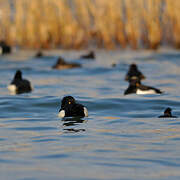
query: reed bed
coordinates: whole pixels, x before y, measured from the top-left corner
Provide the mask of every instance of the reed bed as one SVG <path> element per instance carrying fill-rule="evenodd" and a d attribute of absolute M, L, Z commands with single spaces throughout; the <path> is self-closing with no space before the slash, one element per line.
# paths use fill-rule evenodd
<path fill-rule="evenodd" d="M 130 47 L 134 49 L 143 48 L 157 49 L 161 45 L 167 45 L 180 48 L 180 0 L 106 0 L 26 0 L 14 0 L 10 1 L 4 0 L 0 0 L 0 39 L 6 41 L 10 44 L 30 48 L 56 48 L 56 47 L 77 49 L 90 47 L 94 46 L 102 48 L 113 49 L 117 47 L 125 48 Z"/>

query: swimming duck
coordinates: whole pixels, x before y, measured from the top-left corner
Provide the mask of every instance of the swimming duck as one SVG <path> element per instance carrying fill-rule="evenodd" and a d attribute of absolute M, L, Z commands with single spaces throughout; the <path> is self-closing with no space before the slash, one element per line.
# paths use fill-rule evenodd
<path fill-rule="evenodd" d="M 118 65 L 116 63 L 112 63 L 111 65 L 112 67 L 116 67 Z"/>
<path fill-rule="evenodd" d="M 5 41 L 0 41 L 0 53 L 1 55 L 6 54 L 12 53 L 11 52 L 11 47 L 8 45 L 7 45 Z"/>
<path fill-rule="evenodd" d="M 76 103 L 76 100 L 71 96 L 65 96 L 62 100 L 61 104 L 61 108 L 60 108 L 58 116 L 62 118 L 65 117 L 87 117 L 88 115 L 88 111 L 86 107 L 80 104 Z"/>
<path fill-rule="evenodd" d="M 140 80 L 145 79 L 145 77 L 138 69 L 137 65 L 134 63 L 130 65 L 128 72 L 125 77 L 125 80 L 128 81 L 133 77 L 136 77 L 140 79 Z"/>
<path fill-rule="evenodd" d="M 40 49 L 35 55 L 36 58 L 40 58 L 44 56 L 42 51 Z"/>
<path fill-rule="evenodd" d="M 60 69 L 58 70 L 67 69 L 77 68 L 81 67 L 81 65 L 77 63 L 69 63 L 65 61 L 62 57 L 59 57 L 56 63 L 52 68 L 55 69 Z"/>
<path fill-rule="evenodd" d="M 15 75 L 14 78 L 11 83 L 8 87 L 8 88 L 11 92 L 16 94 L 27 93 L 32 91 L 32 88 L 30 82 L 27 80 L 22 78 L 22 72 L 19 70 L 17 70 Z"/>
<path fill-rule="evenodd" d="M 124 93 L 124 95 L 135 93 L 136 94 L 161 94 L 162 92 L 162 91 L 153 87 L 148 86 L 144 85 L 142 85 L 140 80 L 138 78 L 134 77 L 131 80 L 130 78 L 129 85 L 129 86 Z"/>
<path fill-rule="evenodd" d="M 90 51 L 88 54 L 84 55 L 83 55 L 79 58 L 87 59 L 91 59 L 91 60 L 95 59 L 95 55 L 94 51 Z"/>
<path fill-rule="evenodd" d="M 161 118 L 170 118 L 168 117 L 173 118 L 178 118 L 176 116 L 172 116 L 172 115 L 171 113 L 172 109 L 168 107 L 168 108 L 165 109 L 164 113 L 165 114 L 158 117 Z"/>

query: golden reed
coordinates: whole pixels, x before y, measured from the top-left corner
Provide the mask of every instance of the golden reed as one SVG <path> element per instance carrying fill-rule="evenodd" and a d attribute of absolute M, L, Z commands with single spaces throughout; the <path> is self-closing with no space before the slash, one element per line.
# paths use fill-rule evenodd
<path fill-rule="evenodd" d="M 118 47 L 124 48 L 129 47 L 134 49 L 141 48 L 157 49 L 160 45 L 164 44 L 179 48 L 180 48 L 180 0 L 14 0 L 10 1 L 4 0 L 0 0 L 0 38 L 12 45 L 19 45 L 23 47 L 38 48 L 52 48 L 56 47 L 67 48 L 72 48 L 76 49 L 81 48 L 85 48 L 89 46 L 95 46 L 110 49 Z"/>

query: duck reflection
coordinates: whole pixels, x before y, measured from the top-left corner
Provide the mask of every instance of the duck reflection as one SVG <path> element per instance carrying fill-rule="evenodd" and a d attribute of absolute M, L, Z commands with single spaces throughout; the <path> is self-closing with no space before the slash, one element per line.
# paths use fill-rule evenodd
<path fill-rule="evenodd" d="M 86 120 L 85 120 L 79 117 L 74 117 L 70 118 L 64 118 L 62 119 L 63 123 L 63 127 L 67 127 L 68 128 L 64 128 L 62 129 L 66 132 L 74 133 L 78 132 L 85 131 L 85 129 L 79 128 L 73 128 L 70 126 L 76 126 L 82 123 L 84 123 L 88 121 Z M 72 128 L 69 128 L 70 127 Z"/>
<path fill-rule="evenodd" d="M 85 131 L 85 129 L 76 129 L 72 128 L 70 129 L 63 129 L 67 134 L 67 132 L 71 133 L 75 133 Z"/>

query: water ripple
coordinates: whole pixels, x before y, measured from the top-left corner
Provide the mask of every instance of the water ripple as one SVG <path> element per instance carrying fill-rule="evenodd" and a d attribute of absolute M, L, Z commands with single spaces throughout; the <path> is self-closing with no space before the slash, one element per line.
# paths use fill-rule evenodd
<path fill-rule="evenodd" d="M 1 179 L 36 180 L 56 180 L 60 179 L 73 180 L 120 180 L 141 179 L 145 180 L 156 179 L 170 179 L 175 180 L 180 179 L 179 166 L 180 168 L 180 160 L 179 156 L 180 148 L 180 120 L 179 122 L 180 113 L 179 109 L 180 105 L 179 85 L 180 67 L 179 59 L 180 55 L 179 51 L 131 51 L 127 50 L 111 51 L 96 50 L 97 56 L 96 61 L 84 61 L 79 58 L 83 51 L 71 51 L 55 50 L 51 52 L 47 51 L 47 57 L 38 59 L 34 57 L 35 52 L 20 54 L 0 57 L 0 83 L 0 149 Z M 129 66 L 133 62 L 137 63 L 140 69 L 147 78 L 142 83 L 162 89 L 165 93 L 161 95 L 137 95 L 135 94 L 124 96 L 124 92 L 129 83 L 124 81 L 125 74 L 127 73 Z M 67 95 L 71 95 L 75 97 L 78 102 L 86 106 L 90 116 L 86 118 L 64 118 L 62 119 L 57 116 L 60 108 L 62 98 Z M 35 90 L 28 94 L 12 95 L 7 91 L 7 85 L 11 82 L 15 72 L 18 68 L 23 71 L 23 77 L 30 80 Z M 65 70 L 59 71 L 51 68 L 59 55 L 67 59 L 67 61 L 75 61 L 82 64 L 83 68 Z M 178 118 L 157 118 L 164 113 L 164 109 L 171 106 L 173 115 L 178 116 Z M 116 63 L 116 67 L 112 67 L 112 63 Z"/>

